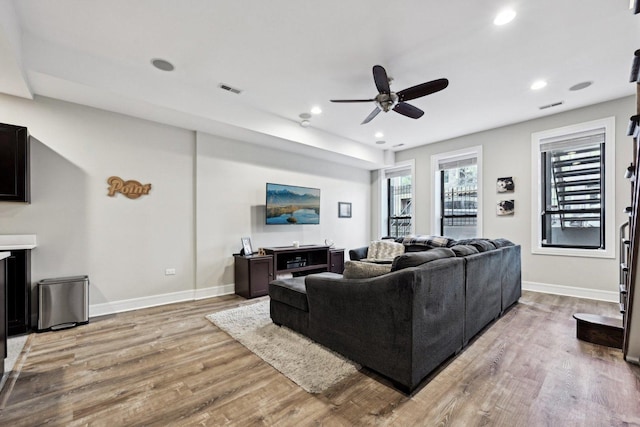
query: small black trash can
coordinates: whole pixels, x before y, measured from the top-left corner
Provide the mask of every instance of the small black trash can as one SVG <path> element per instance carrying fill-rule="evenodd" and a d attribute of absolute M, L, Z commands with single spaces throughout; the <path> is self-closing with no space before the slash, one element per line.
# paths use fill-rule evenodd
<path fill-rule="evenodd" d="M 44 279 L 38 282 L 38 332 L 68 328 L 89 322 L 89 278 L 86 276 L 79 276 L 49 279 Z"/>

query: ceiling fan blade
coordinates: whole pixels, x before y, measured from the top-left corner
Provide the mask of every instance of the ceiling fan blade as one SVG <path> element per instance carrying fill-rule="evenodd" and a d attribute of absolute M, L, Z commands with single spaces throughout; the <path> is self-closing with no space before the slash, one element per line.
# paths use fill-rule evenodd
<path fill-rule="evenodd" d="M 329 101 L 331 102 L 340 103 L 347 103 L 366 102 L 372 102 L 376 100 L 374 99 L 357 99 L 337 100 L 333 100 L 333 99 Z"/>
<path fill-rule="evenodd" d="M 424 111 L 416 107 L 404 102 L 400 102 L 395 105 L 396 106 L 392 109 L 398 113 L 414 119 L 418 119 L 424 115 Z"/>
<path fill-rule="evenodd" d="M 375 83 L 379 93 L 390 94 L 390 87 L 388 77 L 386 72 L 384 68 L 378 64 L 373 67 L 373 75 Z"/>
<path fill-rule="evenodd" d="M 361 124 L 365 124 L 371 121 L 374 117 L 378 115 L 378 113 L 381 111 L 377 106 L 364 120 Z"/>
<path fill-rule="evenodd" d="M 434 93 L 444 89 L 448 86 L 449 82 L 446 78 L 443 78 L 420 84 L 397 92 L 398 98 L 400 102 L 414 99 Z"/>

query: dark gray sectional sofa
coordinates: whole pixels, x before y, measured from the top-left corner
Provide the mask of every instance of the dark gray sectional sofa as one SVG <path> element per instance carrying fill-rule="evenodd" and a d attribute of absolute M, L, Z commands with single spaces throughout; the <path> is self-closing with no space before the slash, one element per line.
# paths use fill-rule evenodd
<path fill-rule="evenodd" d="M 447 248 L 427 248 L 417 249 L 395 258 L 390 272 L 376 277 L 352 279 L 333 273 L 323 273 L 271 282 L 269 286 L 271 317 L 274 323 L 286 326 L 339 353 L 391 379 L 396 387 L 407 393 L 412 392 L 427 375 L 451 356 L 458 353 L 475 335 L 517 301 L 521 294 L 520 246 L 502 239 L 493 240 L 475 239 L 470 241 L 454 242 Z"/>

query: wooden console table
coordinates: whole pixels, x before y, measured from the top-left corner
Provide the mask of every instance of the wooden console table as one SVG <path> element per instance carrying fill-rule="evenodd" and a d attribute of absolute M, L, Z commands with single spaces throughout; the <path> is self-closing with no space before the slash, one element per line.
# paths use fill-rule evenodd
<path fill-rule="evenodd" d="M 269 282 L 275 279 L 280 275 L 292 275 L 297 276 L 329 271 L 341 274 L 344 269 L 344 249 L 335 249 L 328 246 L 308 245 L 297 247 L 289 246 L 264 248 L 266 255 L 253 255 L 249 256 L 239 255 L 234 255 L 235 261 L 235 293 L 246 298 L 252 298 L 267 295 Z"/>

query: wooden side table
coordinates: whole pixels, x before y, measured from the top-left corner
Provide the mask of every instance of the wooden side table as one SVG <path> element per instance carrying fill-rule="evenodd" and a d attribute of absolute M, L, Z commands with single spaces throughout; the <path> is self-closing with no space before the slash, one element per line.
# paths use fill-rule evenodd
<path fill-rule="evenodd" d="M 270 255 L 263 256 L 259 255 L 252 255 L 246 256 L 234 254 L 235 262 L 234 268 L 235 276 L 235 293 L 245 298 L 253 298 L 268 295 L 268 284 L 274 279 L 273 272 L 273 257 Z"/>

